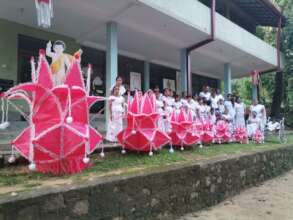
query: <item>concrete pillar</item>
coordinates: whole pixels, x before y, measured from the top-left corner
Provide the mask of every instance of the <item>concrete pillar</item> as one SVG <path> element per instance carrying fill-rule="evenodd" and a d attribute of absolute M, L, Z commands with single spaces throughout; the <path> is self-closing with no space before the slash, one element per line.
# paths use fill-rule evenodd
<path fill-rule="evenodd" d="M 144 87 L 143 87 L 146 92 L 149 88 L 150 90 L 150 66 L 149 62 L 145 61 L 144 64 L 144 81 L 143 83 Z"/>
<path fill-rule="evenodd" d="M 219 89 L 222 93 L 222 80 L 218 79 L 217 80 L 217 89 Z"/>
<path fill-rule="evenodd" d="M 252 85 L 252 100 L 257 100 L 258 98 L 258 92 L 257 85 Z"/>
<path fill-rule="evenodd" d="M 115 84 L 115 81 L 118 74 L 118 44 L 117 27 L 117 23 L 113 22 L 108 22 L 106 25 L 106 32 L 107 36 L 106 43 L 106 97 L 110 97 L 110 92 L 111 86 Z M 106 114 L 105 113 L 106 121 L 106 129 L 107 127 L 109 117 L 109 113 L 108 102 L 106 102 L 105 110 Z"/>
<path fill-rule="evenodd" d="M 232 83 L 231 68 L 231 64 L 227 63 L 225 64 L 224 65 L 224 90 L 225 96 L 230 93 L 232 93 Z"/>
<path fill-rule="evenodd" d="M 181 49 L 180 54 L 181 61 L 180 59 L 181 65 L 181 78 L 180 76 L 181 82 L 181 92 L 183 92 L 187 93 L 187 82 L 188 66 L 188 62 L 187 49 Z M 181 95 L 180 93 L 179 95 Z"/>

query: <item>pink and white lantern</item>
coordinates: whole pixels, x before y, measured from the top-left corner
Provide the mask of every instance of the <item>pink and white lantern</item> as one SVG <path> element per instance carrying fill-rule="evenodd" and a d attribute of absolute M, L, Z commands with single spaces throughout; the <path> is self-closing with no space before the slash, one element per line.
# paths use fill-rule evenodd
<path fill-rule="evenodd" d="M 38 25 L 41 27 L 45 28 L 49 28 L 51 25 L 51 20 L 53 17 L 53 7 L 52 0 L 35 0 L 36 10 L 37 8 L 37 13 Z"/>

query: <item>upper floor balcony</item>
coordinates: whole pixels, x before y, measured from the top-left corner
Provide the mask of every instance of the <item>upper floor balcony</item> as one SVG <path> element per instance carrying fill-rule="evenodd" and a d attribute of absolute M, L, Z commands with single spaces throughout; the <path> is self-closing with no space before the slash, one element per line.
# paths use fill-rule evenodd
<path fill-rule="evenodd" d="M 280 11 L 270 2 L 266 0 L 217 0 L 215 20 L 215 41 L 199 49 L 191 55 L 192 63 L 192 69 L 205 73 L 211 73 L 222 78 L 223 76 L 221 72 L 223 63 L 232 63 L 233 77 L 240 77 L 249 74 L 251 70 L 255 69 L 262 71 L 274 68 L 278 65 L 277 50 L 273 47 L 255 35 L 255 30 L 257 26 L 269 26 L 278 27 L 280 15 Z M 140 0 L 140 1 L 157 10 L 192 27 L 201 33 L 205 34 L 207 39 L 211 32 L 211 13 L 209 5 L 211 1 L 203 0 L 189 0 L 181 1 L 171 0 L 167 1 L 163 0 Z M 194 43 L 202 41 L 203 37 L 194 38 Z M 282 15 L 282 26 L 285 22 L 285 18 Z M 213 65 L 206 64 L 208 59 Z M 224 5 L 229 8 L 222 11 Z M 234 18 L 238 18 L 238 22 L 233 22 Z M 281 57 L 281 67 L 283 64 L 283 60 Z"/>
<path fill-rule="evenodd" d="M 0 33 L 3 45 L 11 45 L 14 51 L 9 51 L 8 55 L 16 59 L 17 49 L 17 38 L 18 34 L 38 36 L 46 41 L 49 35 L 56 39 L 55 32 L 61 36 L 67 36 L 80 45 L 101 49 L 105 49 L 107 39 L 106 30 L 106 24 L 113 21 L 118 24 L 118 41 L 119 53 L 131 57 L 175 68 L 180 70 L 180 50 L 191 46 L 210 37 L 211 21 L 210 8 L 198 0 L 187 0 L 181 1 L 173 0 L 70 0 L 54 1 L 55 16 L 51 28 L 45 31 L 37 26 L 37 22 L 34 1 L 22 1 L 12 0 L 1 3 L 0 12 Z M 263 71 L 274 68 L 278 65 L 276 49 L 256 36 L 250 31 L 217 12 L 215 18 L 215 41 L 197 50 L 191 54 L 191 72 L 198 74 L 223 79 L 224 63 L 231 63 L 232 77 L 239 77 L 247 75 L 253 70 Z M 274 27 L 278 20 L 276 9 L 263 8 L 261 13 L 253 16 L 260 26 L 272 22 Z M 248 14 L 248 10 L 244 10 L 246 0 L 230 0 Z M 249 2 L 264 2 L 268 0 L 249 0 Z M 218 3 L 225 0 L 217 0 Z"/>

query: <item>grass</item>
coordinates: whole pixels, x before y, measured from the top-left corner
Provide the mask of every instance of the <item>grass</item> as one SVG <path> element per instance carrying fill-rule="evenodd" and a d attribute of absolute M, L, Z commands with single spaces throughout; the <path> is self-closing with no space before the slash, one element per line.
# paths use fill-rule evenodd
<path fill-rule="evenodd" d="M 92 166 L 81 173 L 69 176 L 56 177 L 51 175 L 46 175 L 35 172 L 30 172 L 24 164 L 16 166 L 10 166 L 0 170 L 0 194 L 1 194 L 13 191 L 21 191 L 44 185 L 54 185 L 56 181 L 58 184 L 66 182 L 73 183 L 79 183 L 87 180 L 91 177 L 107 176 L 112 175 L 124 175 L 150 169 L 156 169 L 173 164 L 182 164 L 194 162 L 200 160 L 204 160 L 222 156 L 235 155 L 252 152 L 268 149 L 272 149 L 280 147 L 285 145 L 279 144 L 276 138 L 270 138 L 270 141 L 264 144 L 236 144 L 234 143 L 218 145 L 212 145 L 202 148 L 194 148 L 186 147 L 185 151 L 176 150 L 174 154 L 170 154 L 166 148 L 158 152 L 157 151 L 153 157 L 149 157 L 148 154 L 143 153 L 129 152 L 125 155 L 121 155 L 120 152 L 112 152 L 106 153 L 106 158 L 101 158 L 95 154 L 92 157 Z M 288 138 L 287 146 L 293 144 L 293 135 L 291 134 Z"/>

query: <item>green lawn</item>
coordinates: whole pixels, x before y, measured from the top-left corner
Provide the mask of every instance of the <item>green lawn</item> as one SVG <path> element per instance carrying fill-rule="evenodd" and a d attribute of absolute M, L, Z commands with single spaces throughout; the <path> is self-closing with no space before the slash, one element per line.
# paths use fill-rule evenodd
<path fill-rule="evenodd" d="M 285 145 L 279 144 L 276 138 L 270 138 L 270 140 L 264 144 L 237 144 L 233 143 L 229 144 L 215 145 L 205 146 L 201 149 L 197 147 L 186 147 L 185 151 L 175 150 L 175 153 L 171 154 L 167 148 L 155 153 L 153 157 L 148 156 L 148 154 L 143 153 L 129 152 L 124 156 L 117 151 L 106 153 L 105 158 L 101 158 L 96 154 L 92 155 L 91 162 L 92 162 L 92 166 L 81 173 L 75 175 L 69 176 L 56 177 L 51 175 L 45 175 L 35 172 L 30 172 L 24 164 L 16 166 L 16 165 L 0 169 L 0 194 L 6 194 L 15 191 L 20 191 L 33 189 L 35 187 L 58 185 L 82 182 L 94 177 L 116 175 L 126 175 L 131 173 L 140 172 L 147 170 L 160 168 L 175 164 L 184 164 L 193 163 L 200 160 L 205 160 L 217 157 L 240 154 L 281 147 Z M 292 134 L 288 136 L 288 142 L 286 145 L 293 145 L 293 136 Z"/>

